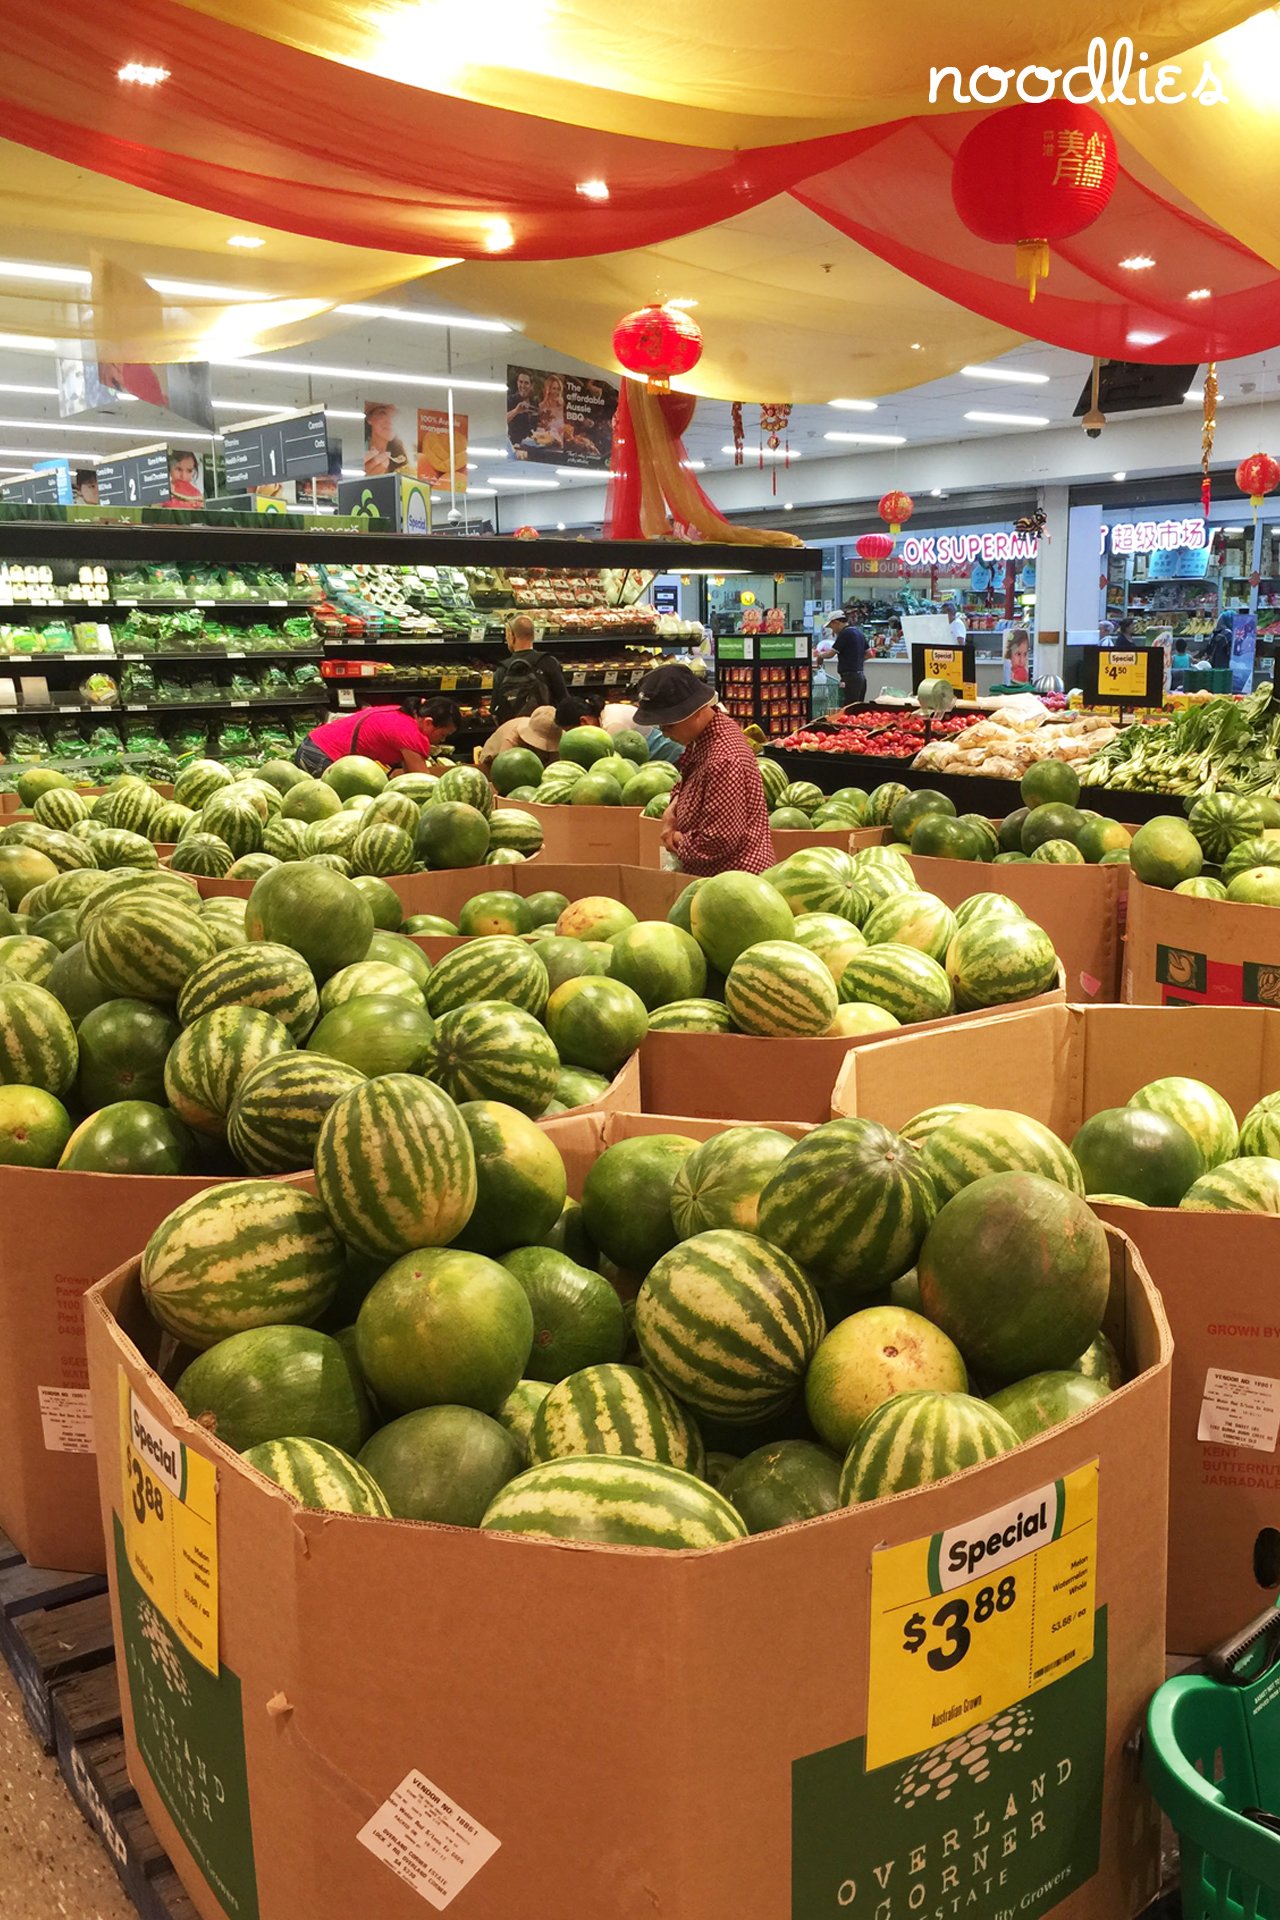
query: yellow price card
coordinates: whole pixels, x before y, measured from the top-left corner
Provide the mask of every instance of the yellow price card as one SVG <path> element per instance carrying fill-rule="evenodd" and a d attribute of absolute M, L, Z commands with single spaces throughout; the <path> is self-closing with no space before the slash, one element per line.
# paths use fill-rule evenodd
<path fill-rule="evenodd" d="M 455 670 L 442 674 L 440 685 L 441 693 L 454 691 L 458 684 L 458 675 Z"/>
<path fill-rule="evenodd" d="M 1151 655 L 1149 651 L 1117 651 L 1101 649 L 1098 656 L 1098 682 L 1100 694 L 1115 699 L 1144 699 L 1148 692 L 1149 682 L 1148 677 Z"/>
<path fill-rule="evenodd" d="M 959 695 L 965 691 L 963 649 L 958 647 L 926 647 L 924 649 L 925 677 L 939 679 L 950 683 Z"/>
<path fill-rule="evenodd" d="M 213 1464 L 185 1446 L 151 1408 L 132 1390 L 123 1368 L 119 1375 L 123 1519 L 126 1550 L 133 1574 L 156 1608 L 198 1662 L 216 1676 L 220 1671 L 218 1653 L 218 1567 L 215 1470 Z"/>
<path fill-rule="evenodd" d="M 867 1771 L 897 1762 L 955 1736 L 1072 1672 L 1093 1657 L 1096 1595 L 1098 1473 L 1096 1460 L 1062 1479 L 942 1532 L 873 1554 L 866 1757 Z"/>

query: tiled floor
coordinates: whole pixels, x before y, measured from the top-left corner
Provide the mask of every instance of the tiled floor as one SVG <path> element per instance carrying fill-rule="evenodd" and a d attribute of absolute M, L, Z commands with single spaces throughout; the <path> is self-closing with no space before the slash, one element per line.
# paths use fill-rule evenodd
<path fill-rule="evenodd" d="M 135 1910 L 124 1896 L 107 1857 L 70 1798 L 52 1761 L 41 1754 L 27 1727 L 15 1685 L 6 1667 L 0 1662 L 0 1914 L 7 1920 L 136 1920 Z"/>

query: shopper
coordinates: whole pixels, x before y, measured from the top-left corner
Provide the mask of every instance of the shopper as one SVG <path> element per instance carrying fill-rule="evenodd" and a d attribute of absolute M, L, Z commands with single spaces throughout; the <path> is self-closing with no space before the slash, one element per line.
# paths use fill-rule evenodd
<path fill-rule="evenodd" d="M 640 728 L 655 726 L 681 746 L 680 777 L 665 817 L 662 844 L 683 871 L 704 877 L 732 869 L 761 873 L 773 862 L 767 805 L 758 763 L 740 728 L 718 704 L 715 697 L 686 665 L 674 663 L 651 670 L 642 681 L 636 720 Z"/>
<path fill-rule="evenodd" d="M 336 717 L 316 727 L 298 747 L 294 763 L 317 777 L 336 761 L 352 754 L 374 759 L 393 773 L 427 771 L 434 749 L 448 740 L 461 724 L 461 713 L 455 702 L 444 697 L 406 699 L 399 707 L 373 706 Z"/>
<path fill-rule="evenodd" d="M 497 722 L 531 713 L 540 706 L 558 706 L 568 695 L 560 663 L 550 654 L 535 648 L 535 628 L 529 616 L 521 614 L 512 617 L 507 624 L 505 639 L 510 659 L 500 665 L 495 674 L 491 714 Z"/>
<path fill-rule="evenodd" d="M 868 644 L 864 630 L 850 623 L 845 613 L 836 613 L 827 621 L 826 634 L 829 638 L 826 651 L 834 654 L 840 682 L 842 707 L 860 703 L 866 700 L 865 662 Z"/>
<path fill-rule="evenodd" d="M 957 602 L 953 600 L 946 603 L 944 611 L 949 621 L 949 637 L 953 644 L 963 646 L 967 638 L 967 621 Z"/>
<path fill-rule="evenodd" d="M 556 756 L 564 726 L 578 724 L 576 717 L 565 721 L 561 716 L 561 710 L 548 705 L 534 710 L 532 714 L 515 717 L 501 723 L 485 742 L 477 757 L 477 763 L 484 772 L 488 773 L 499 754 L 513 748 L 532 749 L 546 765 Z M 566 710 L 571 711 L 571 703 L 565 703 Z"/>
<path fill-rule="evenodd" d="M 1234 630 L 1233 616 L 1229 613 L 1222 613 L 1209 639 L 1207 656 L 1209 667 L 1216 669 L 1226 669 L 1231 665 Z"/>

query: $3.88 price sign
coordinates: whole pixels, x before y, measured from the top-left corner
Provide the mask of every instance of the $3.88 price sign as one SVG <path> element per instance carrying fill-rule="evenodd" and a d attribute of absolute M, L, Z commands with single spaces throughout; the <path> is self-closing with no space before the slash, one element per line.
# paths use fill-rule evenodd
<path fill-rule="evenodd" d="M 218 1578 L 215 1469 L 211 1463 L 185 1445 L 132 1390 L 123 1368 L 119 1374 L 121 1473 L 125 1545 L 132 1572 L 157 1609 L 194 1657 L 212 1673 L 218 1675 Z"/>
<path fill-rule="evenodd" d="M 1096 1461 L 997 1509 L 931 1536 L 876 1551 L 873 1555 L 866 1756 L 868 1770 L 891 1764 L 948 1740 L 1062 1677 L 1092 1657 L 1095 1611 L 1098 1477 Z"/>

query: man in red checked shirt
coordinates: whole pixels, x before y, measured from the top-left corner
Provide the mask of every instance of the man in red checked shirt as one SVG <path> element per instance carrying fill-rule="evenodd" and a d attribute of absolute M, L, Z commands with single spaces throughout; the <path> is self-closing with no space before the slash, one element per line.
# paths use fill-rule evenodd
<path fill-rule="evenodd" d="M 739 726 L 717 705 L 714 694 L 686 665 L 672 664 L 653 669 L 641 682 L 634 724 L 642 730 L 656 726 L 683 749 L 679 762 L 680 779 L 664 819 L 663 845 L 674 857 L 681 870 L 701 877 L 735 869 L 759 873 L 774 863 L 766 800 L 757 760 Z"/>

